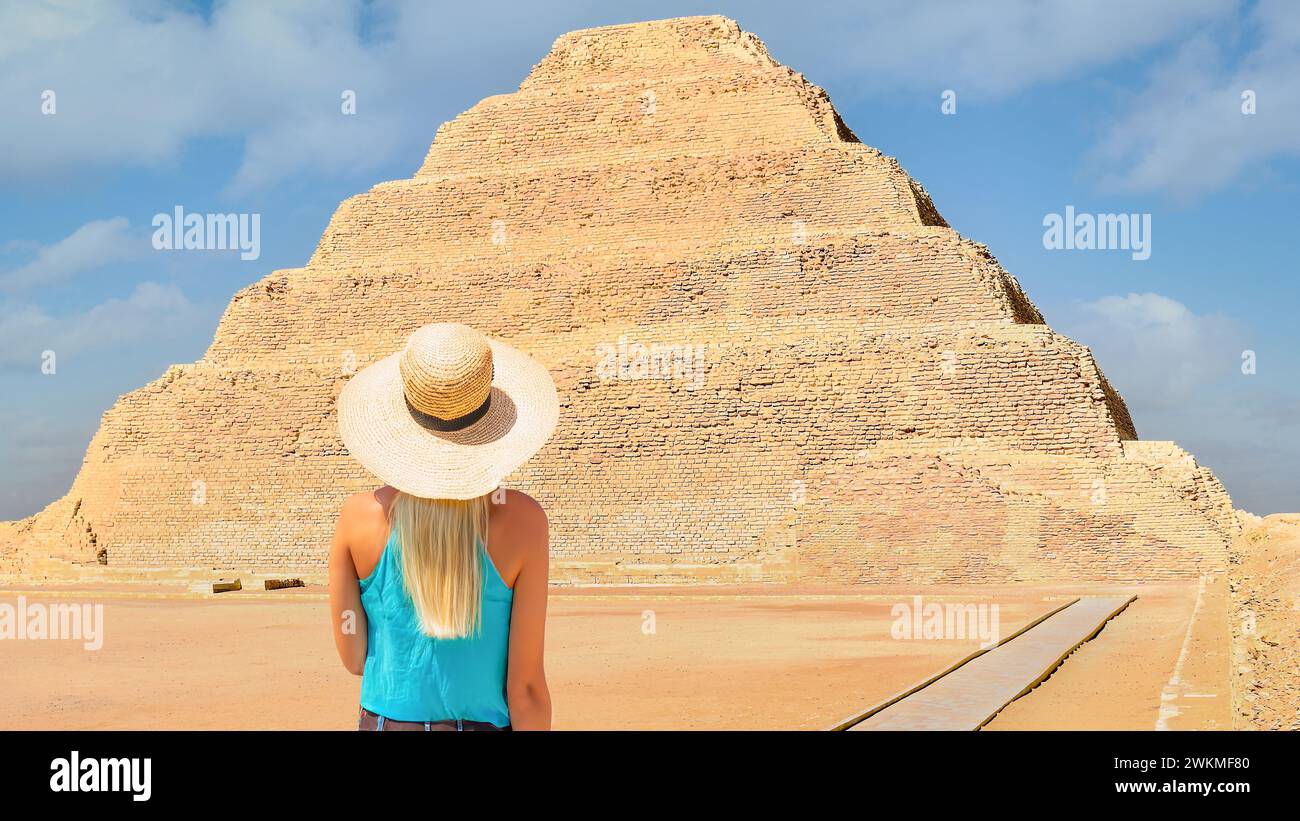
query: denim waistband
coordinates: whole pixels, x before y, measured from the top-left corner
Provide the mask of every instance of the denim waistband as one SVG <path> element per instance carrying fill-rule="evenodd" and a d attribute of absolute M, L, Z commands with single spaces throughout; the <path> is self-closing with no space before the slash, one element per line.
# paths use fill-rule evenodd
<path fill-rule="evenodd" d="M 493 731 L 510 730 L 509 726 L 499 727 L 490 723 L 457 719 L 449 719 L 420 722 L 400 721 L 387 718 L 361 707 L 359 713 L 357 729 L 365 731 Z"/>

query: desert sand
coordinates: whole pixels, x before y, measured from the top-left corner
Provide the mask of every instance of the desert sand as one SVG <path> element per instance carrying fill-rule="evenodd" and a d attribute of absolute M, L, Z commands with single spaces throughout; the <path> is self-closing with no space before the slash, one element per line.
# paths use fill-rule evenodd
<path fill-rule="evenodd" d="M 1050 678 L 1031 693 L 1007 706 L 984 730 L 1074 729 L 1079 730 L 1207 730 L 1232 728 L 1227 659 L 1228 655 L 1226 581 L 1222 577 L 1208 582 L 1202 594 L 1199 584 L 1141 586 L 1136 602 L 1106 625 L 1101 634 L 1075 651 Z M 1176 669 L 1179 681 L 1170 685 Z M 1196 608 L 1198 593 L 1201 597 L 1201 608 Z"/>
<path fill-rule="evenodd" d="M 1231 588 L 1232 670 L 1239 726 L 1261 729 L 1300 729 L 1300 514 L 1274 514 L 1263 519 L 1234 542 L 1229 577 Z"/>
<path fill-rule="evenodd" d="M 918 592 L 914 588 L 826 589 L 798 588 L 641 588 L 555 590 L 548 627 L 548 668 L 558 729 L 825 729 L 949 666 L 978 647 L 975 640 L 902 641 L 890 638 L 890 607 Z M 319 587 L 198 597 L 172 584 L 77 584 L 25 588 L 28 602 L 104 602 L 106 638 L 102 649 L 92 652 L 71 641 L 7 641 L 0 644 L 0 666 L 7 680 L 0 697 L 4 728 L 16 729 L 244 729 L 348 729 L 354 724 L 359 680 L 341 669 L 329 637 L 323 591 Z M 989 729 L 1096 727 L 1155 728 L 1162 694 L 1177 660 L 1196 595 L 1195 585 L 1169 584 L 1138 591 L 1140 599 L 1037 689 L 1002 712 Z M 922 590 L 928 601 L 997 602 L 1004 635 L 1071 597 L 1100 588 L 949 588 Z M 1184 673 L 1217 697 L 1176 719 L 1170 728 L 1227 726 L 1227 669 L 1203 669 L 1198 661 Z M 13 604 L 20 590 L 10 583 L 0 599 Z"/>

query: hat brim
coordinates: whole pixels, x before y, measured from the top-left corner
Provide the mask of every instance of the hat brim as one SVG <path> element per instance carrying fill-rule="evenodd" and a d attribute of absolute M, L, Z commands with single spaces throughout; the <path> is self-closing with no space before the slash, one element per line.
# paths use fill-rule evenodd
<path fill-rule="evenodd" d="M 547 369 L 527 354 L 491 338 L 494 374 L 488 410 L 470 425 L 455 431 L 438 430 L 407 404 L 399 367 L 401 352 L 386 357 L 355 374 L 342 391 L 337 403 L 339 434 L 351 454 L 375 476 L 400 491 L 423 498 L 470 499 L 492 492 L 510 474 L 541 448 L 554 432 L 559 412 L 558 392 Z"/>

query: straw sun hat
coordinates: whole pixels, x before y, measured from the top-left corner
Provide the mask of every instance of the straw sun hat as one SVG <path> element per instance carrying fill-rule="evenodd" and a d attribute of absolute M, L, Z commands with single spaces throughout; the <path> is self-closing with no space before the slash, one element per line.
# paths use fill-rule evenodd
<path fill-rule="evenodd" d="M 556 386 L 546 368 L 522 352 L 460 324 L 441 323 L 423 326 L 411 335 L 403 349 L 361 370 L 345 386 L 338 399 L 339 432 L 346 447 L 361 464 L 393 488 L 422 498 L 469 499 L 492 492 L 506 475 L 518 468 L 547 441 L 555 429 L 559 408 Z"/>

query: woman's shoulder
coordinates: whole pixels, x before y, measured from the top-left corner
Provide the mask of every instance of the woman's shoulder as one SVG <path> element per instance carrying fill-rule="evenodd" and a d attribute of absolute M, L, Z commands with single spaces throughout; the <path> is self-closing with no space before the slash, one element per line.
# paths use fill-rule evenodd
<path fill-rule="evenodd" d="M 364 567 L 373 567 L 382 552 L 390 534 L 388 515 L 395 493 L 394 489 L 387 487 L 353 494 L 345 499 L 339 514 L 338 527 L 346 542 L 361 576 L 367 575 L 359 571 Z"/>
<path fill-rule="evenodd" d="M 539 502 L 524 492 L 515 490 L 506 490 L 502 501 L 493 503 L 494 513 L 517 538 L 525 539 L 529 536 L 541 535 L 545 537 L 548 527 L 548 520 L 545 510 Z"/>
<path fill-rule="evenodd" d="M 498 506 L 512 517 L 521 521 L 539 518 L 544 520 L 546 516 L 545 510 L 537 500 L 522 491 L 511 489 L 503 489 L 503 494 L 495 494 L 491 497 L 493 504 Z"/>
<path fill-rule="evenodd" d="M 352 494 L 345 499 L 340 512 L 340 520 L 352 524 L 369 525 L 379 520 L 386 521 L 388 511 L 396 492 L 391 488 L 386 486 L 381 488 Z"/>
<path fill-rule="evenodd" d="M 526 564 L 533 563 L 546 564 L 549 553 L 549 526 L 545 511 L 541 504 L 526 493 L 514 490 L 505 490 L 504 495 L 494 494 L 490 508 L 490 527 L 489 550 L 500 564 L 514 569 L 513 575 Z"/>

